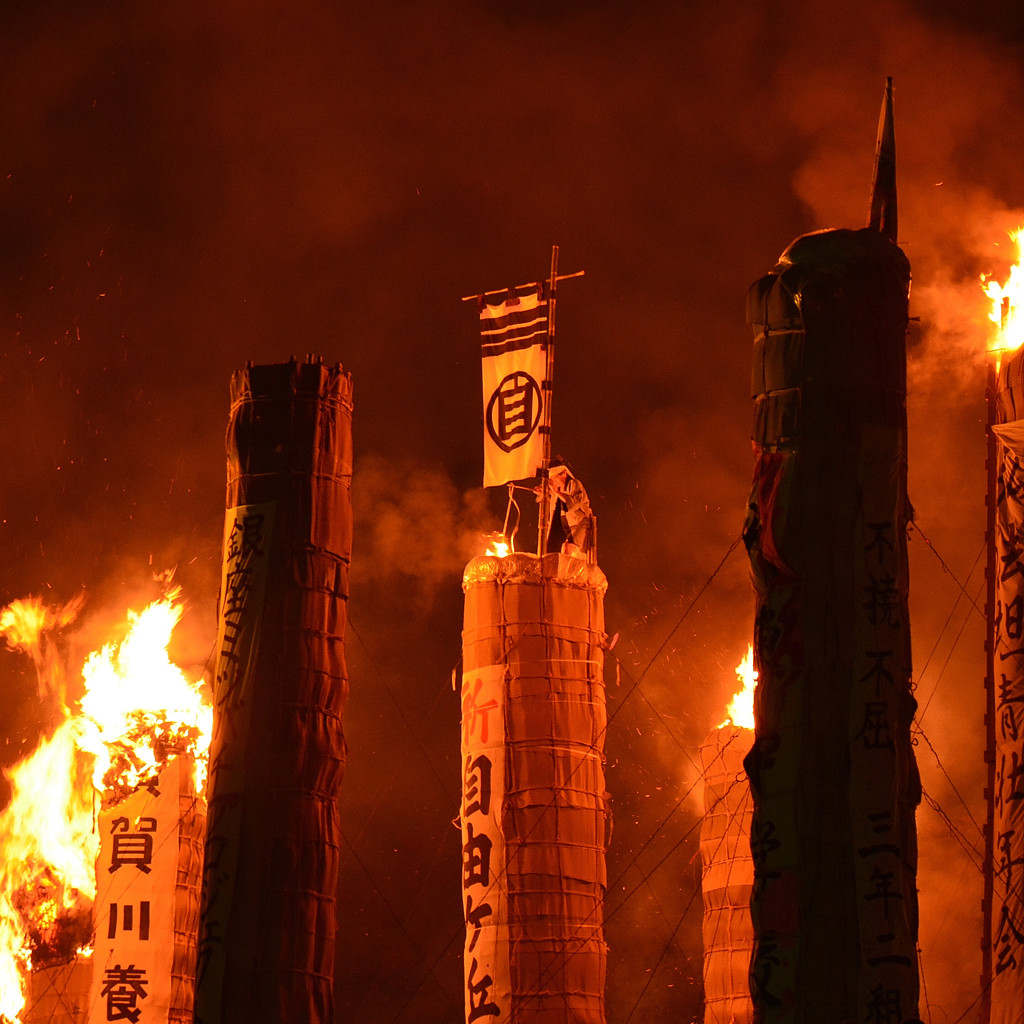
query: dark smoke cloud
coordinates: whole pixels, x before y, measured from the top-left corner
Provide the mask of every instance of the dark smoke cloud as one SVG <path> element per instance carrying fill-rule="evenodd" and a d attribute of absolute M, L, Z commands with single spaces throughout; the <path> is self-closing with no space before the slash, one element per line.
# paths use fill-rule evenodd
<path fill-rule="evenodd" d="M 956 582 L 978 595 L 984 476 L 981 272 L 1006 273 L 1006 232 L 1024 218 L 1023 15 L 1009 1 L 857 4 L 694 2 L 331 4 L 318 0 L 219 4 L 8 3 L 0 9 L 0 325 L 0 430 L 5 458 L 0 493 L 0 600 L 40 591 L 59 602 L 86 592 L 80 642 L 153 585 L 152 574 L 174 566 L 190 603 L 182 657 L 198 667 L 213 644 L 224 487 L 223 444 L 229 374 L 249 361 L 273 362 L 314 351 L 354 372 L 356 451 L 349 772 L 341 795 L 348 848 L 340 898 L 339 1020 L 442 1022 L 459 1018 L 458 706 L 450 681 L 459 660 L 464 539 L 501 527 L 504 494 L 482 495 L 475 313 L 461 295 L 544 277 L 553 241 L 564 271 L 587 271 L 560 289 L 554 442 L 586 483 L 599 517 L 609 631 L 622 634 L 609 662 L 609 782 L 616 818 L 609 868 L 610 1020 L 701 1014 L 694 765 L 700 740 L 719 722 L 749 636 L 752 604 L 742 551 L 735 551 L 691 611 L 689 606 L 739 533 L 750 474 L 749 334 L 743 323 L 744 293 L 798 233 L 863 223 L 884 76 L 895 77 L 901 241 L 913 263 L 910 479 L 921 532 L 912 535 L 915 651 L 926 744 L 918 746 L 927 792 L 969 833 L 981 812 L 982 628 Z M 976 995 L 979 878 L 929 807 L 922 820 L 922 949 L 930 1020 L 956 1019 Z M 5 656 L 1 722 L 13 756 L 34 733 L 33 680 L 15 655 Z"/>

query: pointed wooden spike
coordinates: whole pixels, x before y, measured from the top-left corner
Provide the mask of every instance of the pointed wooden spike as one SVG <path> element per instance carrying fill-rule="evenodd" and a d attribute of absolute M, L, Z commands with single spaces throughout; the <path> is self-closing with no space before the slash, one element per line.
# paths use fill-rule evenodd
<path fill-rule="evenodd" d="M 897 212 L 896 157 L 893 109 L 893 97 L 892 78 L 888 76 L 879 122 L 876 149 L 876 156 L 867 226 L 878 230 L 893 241 L 897 242 Z"/>

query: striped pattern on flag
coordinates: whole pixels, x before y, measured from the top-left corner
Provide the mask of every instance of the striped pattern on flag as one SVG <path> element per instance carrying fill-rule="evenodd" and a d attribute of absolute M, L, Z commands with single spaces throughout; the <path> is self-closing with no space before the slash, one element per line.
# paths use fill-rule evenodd
<path fill-rule="evenodd" d="M 511 290 L 501 302 L 493 305 L 483 301 L 480 311 L 483 356 L 494 356 L 544 343 L 548 332 L 548 303 L 541 286 L 534 286 L 534 290 L 523 294 L 517 294 Z"/>

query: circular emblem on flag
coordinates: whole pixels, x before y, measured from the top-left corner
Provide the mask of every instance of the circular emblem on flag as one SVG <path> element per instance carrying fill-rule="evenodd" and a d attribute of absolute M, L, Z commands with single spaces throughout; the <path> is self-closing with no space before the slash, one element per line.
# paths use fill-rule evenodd
<path fill-rule="evenodd" d="M 505 376 L 493 391 L 487 403 L 485 419 L 486 430 L 493 442 L 504 452 L 510 452 L 527 443 L 535 431 L 540 420 L 542 404 L 540 387 L 532 376 L 522 371 L 516 371 Z"/>

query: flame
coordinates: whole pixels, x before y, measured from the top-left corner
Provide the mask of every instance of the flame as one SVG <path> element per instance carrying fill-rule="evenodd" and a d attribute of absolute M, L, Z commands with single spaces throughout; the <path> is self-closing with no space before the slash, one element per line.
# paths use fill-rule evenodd
<path fill-rule="evenodd" d="M 758 675 L 754 666 L 752 645 L 748 645 L 747 653 L 735 671 L 741 687 L 734 695 L 727 707 L 727 717 L 720 727 L 732 724 L 740 728 L 753 729 L 755 724 L 754 719 L 753 704 Z"/>
<path fill-rule="evenodd" d="M 0 1016 L 17 1023 L 25 1005 L 27 974 L 34 962 L 90 954 L 96 859 L 100 847 L 93 820 L 102 795 L 110 804 L 132 790 L 182 749 L 195 753 L 197 765 L 206 759 L 213 711 L 203 699 L 199 682 L 189 682 L 166 654 L 172 631 L 183 613 L 178 588 L 139 613 L 130 612 L 126 638 L 90 655 L 81 671 L 87 690 L 75 714 L 61 704 L 60 720 L 35 751 L 6 773 L 13 794 L 0 820 Z M 39 677 L 40 693 L 53 693 L 58 684 L 63 695 L 63 671 L 50 632 L 71 622 L 80 605 L 48 610 L 34 598 L 0 610 L 0 630 L 11 647 L 32 655 Z"/>
<path fill-rule="evenodd" d="M 512 551 L 511 544 L 502 533 L 495 533 L 490 536 L 490 542 L 484 554 L 489 557 L 507 557 Z"/>
<path fill-rule="evenodd" d="M 204 700 L 200 682 L 192 683 L 170 660 L 167 650 L 173 631 L 181 616 L 180 589 L 175 588 L 164 599 L 154 602 L 141 613 L 129 612 L 129 633 L 120 644 L 109 644 L 88 657 L 82 672 L 87 690 L 80 706 L 87 725 L 83 731 L 83 747 L 96 757 L 92 783 L 98 791 L 112 791 L 117 797 L 129 794 L 145 779 L 157 773 L 175 752 L 187 751 L 196 755 L 196 790 L 201 793 L 205 780 L 205 756 L 212 731 L 212 706 Z"/>
<path fill-rule="evenodd" d="M 0 635 L 4 636 L 9 648 L 29 654 L 34 661 L 40 700 L 53 702 L 62 717 L 67 715 L 64 667 L 53 644 L 47 639 L 49 634 L 70 624 L 75 618 L 84 600 L 80 597 L 64 605 L 52 607 L 45 605 L 39 596 L 14 602 L 0 611 Z"/>
<path fill-rule="evenodd" d="M 989 345 L 989 350 L 997 353 L 997 363 L 1003 353 L 1015 351 L 1024 343 L 1024 271 L 1021 266 L 1024 261 L 1024 226 L 1009 234 L 1016 248 L 1016 262 L 1010 269 L 1009 277 L 1005 285 L 1001 285 L 988 275 L 982 274 L 983 289 L 992 303 L 988 318 L 997 326 Z"/>
<path fill-rule="evenodd" d="M 28 757 L 7 774 L 13 797 L 0 818 L 0 983 L 0 1015 L 16 1022 L 23 1008 L 33 953 L 68 954 L 84 941 L 90 941 L 92 900 L 95 895 L 94 865 L 99 841 L 93 833 L 93 803 L 87 762 L 78 751 L 75 720 L 68 718 Z M 65 933 L 72 943 L 70 950 L 62 949 Z"/>

